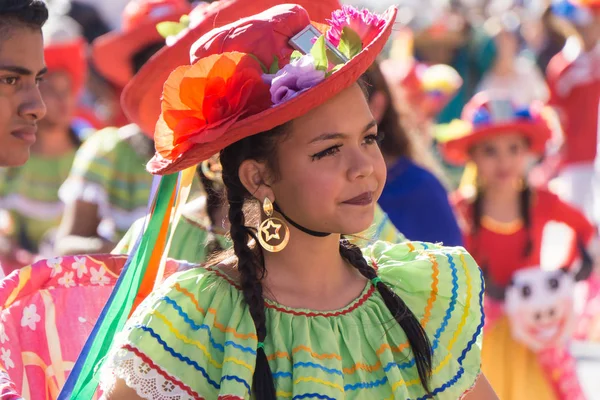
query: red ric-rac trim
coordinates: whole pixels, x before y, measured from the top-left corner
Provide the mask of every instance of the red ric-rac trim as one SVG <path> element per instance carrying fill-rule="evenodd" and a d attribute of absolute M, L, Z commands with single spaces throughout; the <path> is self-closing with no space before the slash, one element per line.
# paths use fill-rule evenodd
<path fill-rule="evenodd" d="M 314 317 L 318 316 L 327 317 L 333 317 L 343 315 L 352 312 L 366 302 L 376 290 L 375 286 L 371 285 L 367 292 L 360 297 L 352 306 L 335 312 L 314 312 L 316 311 L 308 312 L 288 309 L 265 301 L 265 307 L 276 310 L 280 312 L 297 316 L 301 316 Z M 223 279 L 236 289 L 241 290 L 241 287 L 227 275 L 216 268 L 204 267 L 219 277 Z"/>
<path fill-rule="evenodd" d="M 200 396 L 196 393 L 189 387 L 183 383 L 169 375 L 158 366 L 148 357 L 143 353 L 136 348 L 132 346 L 128 345 L 124 345 L 123 348 L 133 353 L 141 359 L 146 363 L 153 369 L 159 373 L 162 377 L 171 382 L 183 390 L 195 400 L 206 400 L 205 398 Z M 239 399 L 234 397 L 230 397 L 230 399 Z"/>
<path fill-rule="evenodd" d="M 372 268 L 376 270 L 377 272 L 379 268 L 379 267 L 375 259 L 373 258 L 371 258 L 371 264 Z"/>
<path fill-rule="evenodd" d="M 333 317 L 343 315 L 352 312 L 366 302 L 375 291 L 375 288 L 372 284 L 368 291 L 357 301 L 350 307 L 336 312 L 308 312 L 293 310 L 286 309 L 273 304 L 267 303 L 265 301 L 265 306 L 283 313 L 292 314 L 296 316 L 301 316 L 314 317 L 318 316 L 327 317 Z"/>

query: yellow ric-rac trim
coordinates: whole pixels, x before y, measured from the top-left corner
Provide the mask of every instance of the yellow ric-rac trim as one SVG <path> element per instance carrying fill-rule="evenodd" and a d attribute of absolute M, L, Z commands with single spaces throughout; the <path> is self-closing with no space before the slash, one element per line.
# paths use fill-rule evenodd
<path fill-rule="evenodd" d="M 329 381 L 324 380 L 312 377 L 302 377 L 294 381 L 294 385 L 297 385 L 298 383 L 305 382 L 313 382 L 317 383 L 337 389 L 343 393 L 344 389 L 341 385 L 333 383 Z"/>
<path fill-rule="evenodd" d="M 447 347 L 450 352 L 462 331 L 466 323 L 467 317 L 469 314 L 470 305 L 472 297 L 472 285 L 470 273 L 465 261 L 464 254 L 460 255 L 461 264 L 465 273 L 466 279 L 467 291 L 467 295 L 465 301 L 465 311 L 452 339 L 449 342 Z"/>
<path fill-rule="evenodd" d="M 524 225 L 522 220 L 519 219 L 511 222 L 501 222 L 494 219 L 488 216 L 483 216 L 481 220 L 481 224 L 484 228 L 496 233 L 504 235 L 511 235 L 517 232 L 522 229 Z"/>
<path fill-rule="evenodd" d="M 225 362 L 232 362 L 245 368 L 250 371 L 254 371 L 254 367 L 243 361 L 232 357 L 228 357 L 223 360 L 223 363 L 219 363 L 218 361 L 214 360 L 207 348 L 200 342 L 196 340 L 191 339 L 184 335 L 180 333 L 166 317 L 166 316 L 155 310 L 152 310 L 148 315 L 154 316 L 161 320 L 173 335 L 184 343 L 194 345 L 202 351 L 206 357 L 208 362 L 216 368 L 221 369 Z"/>

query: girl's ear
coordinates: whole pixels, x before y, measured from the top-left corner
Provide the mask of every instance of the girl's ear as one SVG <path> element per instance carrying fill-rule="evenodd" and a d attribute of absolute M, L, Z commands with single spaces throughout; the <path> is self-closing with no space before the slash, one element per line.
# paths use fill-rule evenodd
<path fill-rule="evenodd" d="M 238 172 L 240 180 L 243 185 L 250 194 L 262 203 L 266 197 L 274 201 L 274 194 L 271 188 L 271 176 L 270 172 L 265 164 L 254 160 L 250 159 L 243 161 L 239 168 Z"/>

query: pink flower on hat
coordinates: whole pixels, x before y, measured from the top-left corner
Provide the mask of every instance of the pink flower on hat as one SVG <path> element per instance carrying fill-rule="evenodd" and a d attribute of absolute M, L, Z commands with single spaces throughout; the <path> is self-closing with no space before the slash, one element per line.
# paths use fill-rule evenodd
<path fill-rule="evenodd" d="M 371 42 L 385 25 L 385 20 L 378 15 L 366 9 L 359 10 L 352 6 L 343 4 L 342 9 L 334 11 L 330 20 L 327 20 L 331 27 L 326 36 L 327 40 L 337 47 L 341 40 L 343 28 L 348 27 L 357 33 L 361 39 L 363 46 L 365 46 Z"/>
<path fill-rule="evenodd" d="M 270 85 L 271 101 L 276 105 L 288 101 L 300 93 L 308 89 L 313 87 L 325 79 L 326 72 L 316 68 L 313 56 L 309 54 L 294 60 L 285 66 L 275 74 L 263 74 L 263 80 Z"/>

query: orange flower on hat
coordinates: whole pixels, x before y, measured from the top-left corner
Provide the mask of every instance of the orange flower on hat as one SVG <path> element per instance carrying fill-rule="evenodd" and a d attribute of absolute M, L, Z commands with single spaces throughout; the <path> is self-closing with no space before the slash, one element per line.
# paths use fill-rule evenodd
<path fill-rule="evenodd" d="M 207 143 L 216 141 L 238 120 L 263 111 L 271 106 L 269 85 L 262 80 L 263 70 L 259 62 L 248 54 L 236 52 L 211 55 L 190 66 L 181 66 L 171 73 L 163 88 L 162 113 L 155 130 L 155 140 L 157 152 L 165 159 L 174 160 L 195 144 Z"/>

